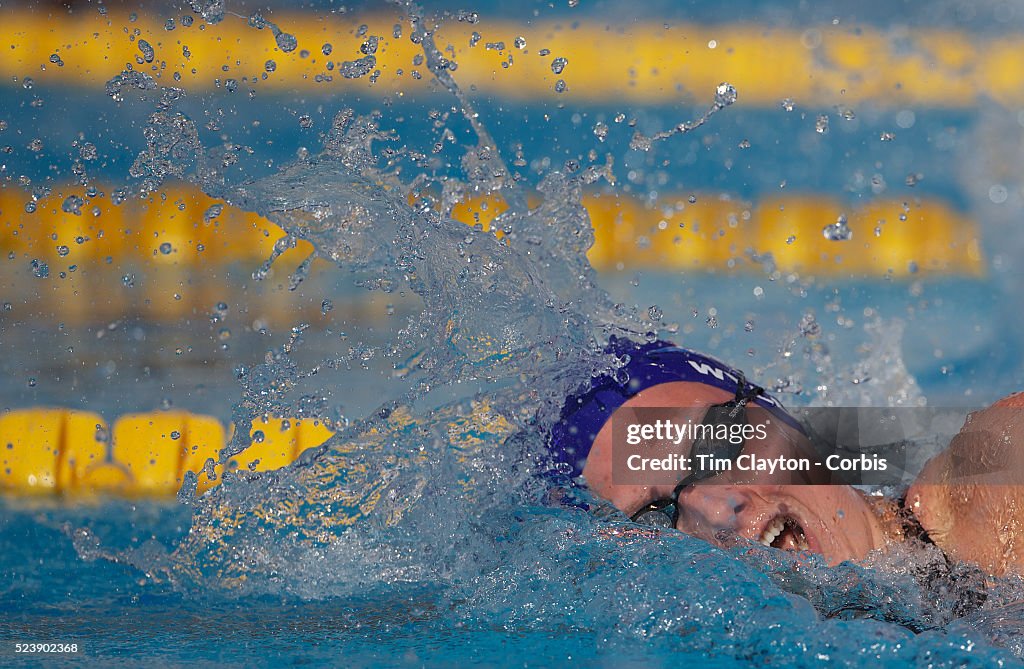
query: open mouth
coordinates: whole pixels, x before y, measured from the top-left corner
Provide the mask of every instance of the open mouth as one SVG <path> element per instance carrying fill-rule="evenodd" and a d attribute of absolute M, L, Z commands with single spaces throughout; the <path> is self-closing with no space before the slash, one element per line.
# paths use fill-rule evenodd
<path fill-rule="evenodd" d="M 795 518 L 789 515 L 779 515 L 769 521 L 758 540 L 762 545 L 784 550 L 799 551 L 806 551 L 810 550 L 806 535 L 803 528 Z"/>

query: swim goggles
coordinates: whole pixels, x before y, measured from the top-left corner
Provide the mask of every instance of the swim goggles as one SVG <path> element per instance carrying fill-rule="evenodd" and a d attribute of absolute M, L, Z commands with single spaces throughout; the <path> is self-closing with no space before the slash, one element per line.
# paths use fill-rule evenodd
<path fill-rule="evenodd" d="M 717 438 L 713 435 L 722 435 L 736 434 L 731 427 L 735 425 L 743 426 L 747 424 L 746 405 L 765 392 L 763 388 L 756 386 L 749 386 L 740 374 L 734 399 L 727 402 L 710 406 L 701 423 L 702 426 L 727 426 L 727 430 L 712 429 L 710 438 L 703 436 L 707 431 L 702 432 L 702 436 L 694 441 L 690 451 L 691 463 L 699 455 L 707 455 L 717 458 L 727 458 L 733 462 L 742 452 L 746 442 L 731 443 L 728 438 Z M 671 497 L 661 498 L 649 503 L 631 516 L 631 521 L 641 525 L 657 527 L 675 528 L 679 519 L 679 496 L 684 489 L 700 481 L 717 475 L 719 471 L 699 469 L 692 471 L 676 484 Z"/>

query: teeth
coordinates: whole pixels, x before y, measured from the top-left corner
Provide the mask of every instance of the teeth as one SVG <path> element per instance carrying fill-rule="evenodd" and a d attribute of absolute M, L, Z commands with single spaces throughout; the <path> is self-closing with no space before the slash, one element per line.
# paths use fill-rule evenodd
<path fill-rule="evenodd" d="M 782 517 L 776 517 L 767 526 L 758 540 L 763 546 L 770 547 L 772 542 L 786 529 L 787 521 Z M 802 529 L 798 529 L 794 522 L 792 528 L 796 544 L 798 550 L 805 551 L 810 550 Z"/>
<path fill-rule="evenodd" d="M 770 522 L 762 534 L 759 540 L 764 546 L 770 546 L 771 542 L 785 529 L 785 522 L 781 517 L 777 517 Z"/>

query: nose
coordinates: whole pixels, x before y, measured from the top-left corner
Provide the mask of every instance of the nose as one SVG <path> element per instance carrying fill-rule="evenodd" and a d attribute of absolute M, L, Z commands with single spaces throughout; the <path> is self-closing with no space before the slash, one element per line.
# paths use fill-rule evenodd
<path fill-rule="evenodd" d="M 679 497 L 679 507 L 680 511 L 678 529 L 710 541 L 716 541 L 720 532 L 724 529 L 734 533 L 741 527 L 740 514 L 747 508 L 750 501 L 746 493 L 736 486 L 717 485 L 696 485 L 682 491 Z"/>

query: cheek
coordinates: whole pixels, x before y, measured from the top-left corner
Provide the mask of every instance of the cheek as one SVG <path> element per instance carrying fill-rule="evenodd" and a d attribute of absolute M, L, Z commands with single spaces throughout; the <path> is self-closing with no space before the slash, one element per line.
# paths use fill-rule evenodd
<path fill-rule="evenodd" d="M 820 508 L 826 508 L 832 510 L 837 541 L 844 543 L 852 547 L 859 557 L 868 551 L 876 547 L 876 536 L 880 531 L 877 520 L 872 510 L 860 499 L 854 499 L 852 494 L 836 496 L 831 499 L 825 499 L 820 502 Z"/>
<path fill-rule="evenodd" d="M 740 515 L 748 506 L 748 498 L 733 486 L 713 485 L 697 486 L 686 491 L 680 496 L 681 524 L 688 530 L 708 530 L 740 527 Z"/>

